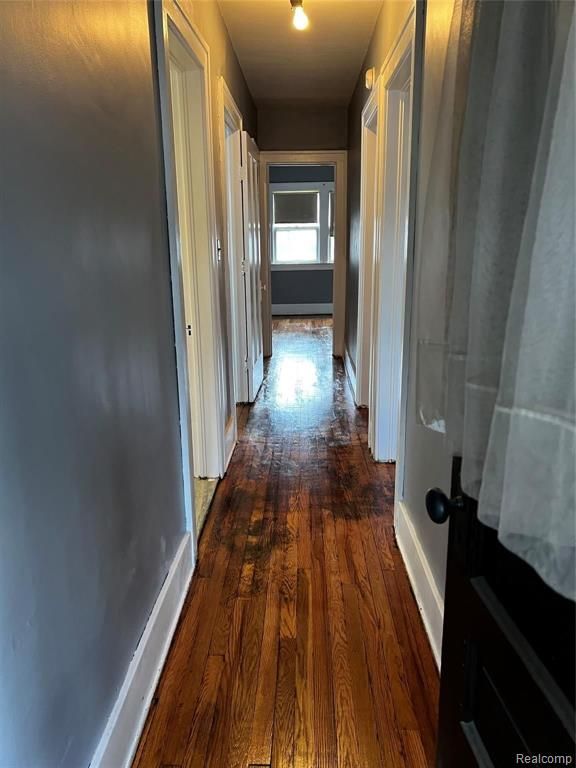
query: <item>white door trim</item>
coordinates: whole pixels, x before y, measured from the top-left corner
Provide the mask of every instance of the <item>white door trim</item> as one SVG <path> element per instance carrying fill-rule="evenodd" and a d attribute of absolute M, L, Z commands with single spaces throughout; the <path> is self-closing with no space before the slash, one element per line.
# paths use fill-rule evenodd
<path fill-rule="evenodd" d="M 260 153 L 261 171 L 262 239 L 262 281 L 266 289 L 263 304 L 263 331 L 265 356 L 272 354 L 272 335 L 270 277 L 270 226 L 268 210 L 268 196 L 267 191 L 268 169 L 269 165 L 288 164 L 331 165 L 335 167 L 335 196 L 336 200 L 335 223 L 335 247 L 333 289 L 333 355 L 344 358 L 346 270 L 347 220 L 347 150 L 340 151 L 264 151 Z"/>
<path fill-rule="evenodd" d="M 410 155 L 415 161 L 411 163 L 408 208 L 408 226 L 407 241 L 405 298 L 403 332 L 401 341 L 402 350 L 401 390 L 399 414 L 397 454 L 395 473 L 395 524 L 399 505 L 404 499 L 407 421 L 409 386 L 409 377 L 415 374 L 410 369 L 410 349 L 414 302 L 414 280 L 417 184 L 418 178 L 419 136 L 420 130 L 425 28 L 425 4 L 415 2 L 415 7 L 405 23 L 412 28 L 412 70 L 411 74 L 412 90 L 412 125 Z"/>
<path fill-rule="evenodd" d="M 370 353 L 372 341 L 373 289 L 373 270 L 375 247 L 374 237 L 376 232 L 375 214 L 377 210 L 376 205 L 376 190 L 379 183 L 378 172 L 381 164 L 378 155 L 378 140 L 379 134 L 378 121 L 381 114 L 382 82 L 379 76 L 362 112 L 361 157 L 360 226 L 358 306 L 358 317 L 356 355 L 356 383 L 354 391 L 355 403 L 360 406 L 367 406 L 370 399 L 369 389 L 370 385 Z M 374 133 L 372 126 L 376 120 L 376 136 L 372 140 L 375 146 L 374 157 L 369 156 L 367 146 L 370 134 Z"/>
<path fill-rule="evenodd" d="M 223 476 L 225 464 L 224 433 L 224 363 L 222 351 L 218 280 L 218 258 L 215 207 L 214 157 L 212 125 L 210 61 L 209 48 L 197 30 L 173 0 L 163 0 L 154 4 L 165 171 L 171 272 L 172 280 L 183 458 L 185 481 L 185 494 L 193 496 L 193 484 L 190 476 L 213 477 Z M 201 72 L 203 116 L 205 195 L 206 220 L 203 224 L 205 242 L 196 249 L 195 317 L 193 321 L 198 332 L 197 346 L 199 358 L 198 370 L 190 371 L 188 360 L 184 293 L 178 215 L 175 156 L 170 78 L 170 35 L 174 35 Z M 197 401 L 203 428 L 196 429 L 192 440 L 193 421 L 191 411 Z M 194 531 L 193 501 L 187 501 L 187 516 Z M 192 441 L 194 445 L 194 458 L 192 462 Z M 194 395 L 190 405 L 189 391 Z"/>
<path fill-rule="evenodd" d="M 254 402 L 264 379 L 264 364 L 263 331 L 262 327 L 263 315 L 262 248 L 260 192 L 260 153 L 255 140 L 244 130 L 242 136 L 242 179 L 244 234 L 244 259 L 243 263 L 244 283 L 244 312 L 246 352 L 247 402 Z"/>
<path fill-rule="evenodd" d="M 225 439 L 225 470 L 228 466 L 237 438 L 237 422 L 235 412 L 235 404 L 240 401 L 241 382 L 240 377 L 243 373 L 242 345 L 240 337 L 241 327 L 239 320 L 239 302 L 238 293 L 241 274 L 236 256 L 243 252 L 242 232 L 243 228 L 242 215 L 241 180 L 241 141 L 243 126 L 243 118 L 223 76 L 218 78 L 218 136 L 219 140 L 223 225 L 223 246 L 227 271 L 227 286 L 228 329 L 231 347 L 232 379 L 232 387 L 234 403 L 233 423 L 227 427 Z M 237 154 L 237 161 L 232 157 L 232 165 L 229 166 L 228 144 L 229 140 L 233 140 Z M 228 140 L 226 133 L 227 127 L 233 132 Z"/>
<path fill-rule="evenodd" d="M 410 184 L 411 166 L 402 167 L 402 148 L 411 147 L 411 121 L 404 118 L 412 113 L 414 62 L 414 24 L 415 16 L 413 8 L 380 74 L 381 88 L 378 139 L 378 167 L 377 171 L 375 253 L 373 276 L 372 352 L 371 359 L 369 423 L 369 443 L 375 459 L 379 461 L 397 461 L 403 375 L 403 345 L 406 305 L 407 254 L 409 245 L 407 238 L 408 227 L 406 219 L 399 220 L 400 213 L 409 216 L 409 185 L 405 194 L 406 210 L 400 211 L 402 184 Z M 409 58 L 411 62 L 407 78 L 401 81 Z M 390 152 L 389 142 L 398 148 L 398 152 Z M 404 157 L 410 162 L 409 150 Z"/>

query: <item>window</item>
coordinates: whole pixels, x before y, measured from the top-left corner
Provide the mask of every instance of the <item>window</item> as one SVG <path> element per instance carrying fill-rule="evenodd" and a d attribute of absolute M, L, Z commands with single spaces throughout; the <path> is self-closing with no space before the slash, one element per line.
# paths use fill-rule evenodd
<path fill-rule="evenodd" d="M 273 228 L 274 246 L 273 251 L 275 263 L 307 263 L 319 261 L 319 193 L 315 191 L 282 191 L 272 193 L 273 207 Z"/>
<path fill-rule="evenodd" d="M 334 263 L 334 181 L 330 182 L 270 182 L 270 205 L 272 229 L 272 263 L 280 265 L 297 264 Z"/>

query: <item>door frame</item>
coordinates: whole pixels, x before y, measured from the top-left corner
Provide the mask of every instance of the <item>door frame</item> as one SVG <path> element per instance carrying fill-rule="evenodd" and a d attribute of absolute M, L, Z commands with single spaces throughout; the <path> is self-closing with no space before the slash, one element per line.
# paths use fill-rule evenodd
<path fill-rule="evenodd" d="M 272 354 L 271 272 L 270 267 L 271 241 L 271 229 L 269 217 L 268 188 L 268 168 L 272 165 L 329 165 L 335 168 L 335 195 L 336 199 L 335 222 L 335 249 L 333 275 L 333 356 L 344 359 L 345 345 L 344 341 L 345 327 L 346 261 L 347 229 L 347 150 L 333 151 L 260 151 L 262 231 L 261 245 L 262 253 L 262 281 L 264 289 L 262 302 L 264 355 L 268 357 Z"/>
<path fill-rule="evenodd" d="M 235 259 L 230 257 L 237 253 L 243 253 L 242 193 L 241 188 L 242 169 L 241 164 L 243 117 L 233 97 L 224 77 L 220 76 L 218 80 L 218 137 L 220 148 L 220 167 L 223 222 L 223 245 L 228 273 L 226 282 L 228 317 L 228 330 L 232 348 L 231 353 L 234 408 L 240 400 L 239 396 L 242 386 L 240 380 L 244 368 L 243 363 L 238 295 L 241 273 Z M 230 168 L 228 164 L 227 138 L 226 131 L 227 126 L 232 129 L 232 133 L 238 143 L 238 165 Z M 225 446 L 225 466 L 227 467 L 237 439 L 237 419 L 233 419 L 233 435 L 226 435 Z M 236 191 L 231 205 L 229 199 L 229 176 L 230 172 Z M 231 229 L 234 234 L 235 243 L 232 249 L 229 235 Z"/>
<path fill-rule="evenodd" d="M 193 477 L 221 477 L 224 472 L 224 434 L 223 381 L 224 369 L 221 340 L 218 280 L 218 246 L 215 207 L 215 191 L 211 96 L 210 55 L 208 46 L 197 29 L 180 9 L 174 0 L 162 0 L 154 4 L 154 11 L 162 134 L 166 188 L 168 228 L 180 413 L 183 472 L 187 523 L 190 530 L 195 530 L 193 507 Z M 205 201 L 206 218 L 204 238 L 194 263 L 197 281 L 194 287 L 195 328 L 199 330 L 196 340 L 199 363 L 197 371 L 191 377 L 188 362 L 184 285 L 182 273 L 176 178 L 176 162 L 172 116 L 172 98 L 170 82 L 170 37 L 172 33 L 176 36 L 201 74 L 204 147 Z M 192 414 L 195 401 L 198 405 L 197 421 L 202 427 L 194 429 Z"/>
<path fill-rule="evenodd" d="M 368 439 L 375 460 L 397 462 L 400 482 L 403 488 L 403 469 L 405 438 L 405 405 L 407 377 L 407 359 L 405 355 L 405 334 L 410 325 L 411 307 L 413 228 L 413 201 L 416 159 L 413 131 L 415 112 L 414 68 L 415 64 L 415 29 L 416 9 L 413 5 L 379 73 L 372 104 L 368 101 L 362 116 L 373 119 L 374 111 L 378 113 L 376 164 L 374 243 L 372 265 L 366 263 L 366 246 L 362 243 L 361 264 L 362 292 L 359 296 L 359 331 L 357 349 L 362 348 L 364 334 L 370 333 L 370 361 L 361 356 L 361 392 L 357 391 L 357 402 L 365 397 L 367 390 L 369 398 Z M 396 218 L 397 204 L 390 205 L 390 200 L 397 194 L 401 177 L 399 167 L 391 165 L 386 152 L 390 120 L 395 116 L 390 107 L 393 94 L 399 90 L 394 82 L 408 56 L 411 56 L 409 99 L 411 108 L 411 119 L 407 126 L 411 161 L 407 176 L 408 190 L 407 208 L 408 220 L 405 248 L 401 255 L 395 245 L 400 228 Z M 389 274 L 395 286 L 392 302 L 383 302 L 380 295 L 383 281 Z M 392 269 L 384 272 L 382 258 L 385 249 L 395 251 Z M 382 370 L 398 372 L 385 382 L 382 377 Z M 361 222 L 361 236 L 366 237 L 366 221 Z M 361 182 L 361 194 L 368 182 L 365 174 Z M 387 405 L 384 412 L 380 411 L 379 405 L 384 399 Z M 366 373 L 369 383 L 366 388 Z"/>
<path fill-rule="evenodd" d="M 394 526 L 398 546 L 407 570 L 410 582 L 419 607 L 437 667 L 440 671 L 444 605 L 444 596 L 439 591 L 435 577 L 432 573 L 417 530 L 412 520 L 413 515 L 406 497 L 406 479 L 408 464 L 413 455 L 407 453 L 408 419 L 414 420 L 413 403 L 409 404 L 410 390 L 417 372 L 413 360 L 413 337 L 418 309 L 417 294 L 417 274 L 416 239 L 418 222 L 416 210 L 419 191 L 420 155 L 420 139 L 423 109 L 423 85 L 427 5 L 423 0 L 416 0 L 414 14 L 414 39 L 412 77 L 413 92 L 411 154 L 413 160 L 410 171 L 410 192 L 408 208 L 408 238 L 405 299 L 406 304 L 402 351 L 402 374 L 398 444 L 398 454 L 395 471 Z M 422 488 L 422 503 L 426 488 Z"/>
<path fill-rule="evenodd" d="M 246 372 L 246 402 L 254 402 L 262 384 L 264 376 L 263 311 L 262 248 L 260 162 L 260 152 L 255 140 L 244 130 L 242 136 L 242 190 L 244 233 L 244 311 L 246 338 L 245 368 Z M 259 323 L 259 327 L 254 327 L 254 322 Z M 257 349 L 254 347 L 257 340 Z"/>
<path fill-rule="evenodd" d="M 369 216 L 373 216 L 377 209 L 377 189 L 379 185 L 378 171 L 380 166 L 379 149 L 379 127 L 381 115 L 381 78 L 378 77 L 362 112 L 361 119 L 361 171 L 360 216 L 359 271 L 357 344 L 354 393 L 355 401 L 358 406 L 367 406 L 369 402 L 370 370 L 370 351 L 372 342 L 373 288 L 373 271 L 375 247 L 376 221 L 371 226 L 371 238 L 369 234 Z M 370 127 L 376 119 L 376 131 L 374 139 L 374 157 L 370 156 L 367 149 L 368 135 L 375 132 Z M 368 193 L 370 183 L 374 187 L 371 196 Z M 367 210 L 369 198 L 372 202 L 371 210 Z"/>
<path fill-rule="evenodd" d="M 405 25 L 409 26 L 412 42 L 412 69 L 411 73 L 412 91 L 410 152 L 412 160 L 409 177 L 408 224 L 406 258 L 406 276 L 404 296 L 404 312 L 402 336 L 402 357 L 399 414 L 398 421 L 397 454 L 395 473 L 394 523 L 396 531 L 399 521 L 404 520 L 403 505 L 405 494 L 406 445 L 408 404 L 410 377 L 416 373 L 410 369 L 410 357 L 411 337 L 415 304 L 414 293 L 415 273 L 416 207 L 418 185 L 419 153 L 422 98 L 425 22 L 426 7 L 424 2 L 416 0 Z M 433 649 L 437 658 L 437 650 L 433 645 Z"/>

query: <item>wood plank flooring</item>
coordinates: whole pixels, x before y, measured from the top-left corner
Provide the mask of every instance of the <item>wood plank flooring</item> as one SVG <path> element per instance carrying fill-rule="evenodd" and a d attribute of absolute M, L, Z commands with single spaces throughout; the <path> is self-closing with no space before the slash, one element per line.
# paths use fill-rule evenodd
<path fill-rule="evenodd" d="M 200 540 L 197 569 L 133 764 L 134 768 L 421 768 L 433 766 L 439 678 L 393 533 L 393 466 L 374 464 L 367 449 L 367 413 L 354 407 L 341 362 L 331 358 L 331 322 L 324 319 L 287 319 L 274 321 L 274 351 L 256 404 L 239 408 L 240 436 L 227 475 L 219 485 Z"/>

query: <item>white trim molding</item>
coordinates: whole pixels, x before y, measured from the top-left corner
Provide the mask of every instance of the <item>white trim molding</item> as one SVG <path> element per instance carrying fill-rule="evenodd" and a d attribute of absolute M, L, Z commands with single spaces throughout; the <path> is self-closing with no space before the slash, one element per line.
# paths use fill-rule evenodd
<path fill-rule="evenodd" d="M 133 760 L 149 709 L 181 612 L 191 579 L 194 565 L 191 533 L 187 532 L 182 539 L 129 666 L 123 683 L 99 743 L 90 764 L 91 768 L 129 768 Z"/>
<path fill-rule="evenodd" d="M 312 263 L 306 262 L 301 263 L 281 263 L 271 264 L 271 268 L 272 272 L 281 271 L 333 271 L 333 263 L 328 263 L 316 262 Z"/>
<path fill-rule="evenodd" d="M 378 149 L 378 121 L 381 109 L 381 80 L 377 78 L 369 97 L 362 111 L 361 156 L 360 223 L 358 292 L 357 315 L 358 319 L 357 332 L 356 373 L 355 403 L 360 406 L 369 404 L 369 395 L 371 364 L 373 297 L 373 278 L 375 247 L 374 237 L 377 229 L 378 211 L 376 205 L 376 190 L 379 183 L 380 161 Z"/>
<path fill-rule="evenodd" d="M 409 324 L 410 302 L 406 297 L 406 286 L 410 281 L 407 271 L 408 267 L 409 233 L 406 224 L 410 211 L 411 185 L 411 153 L 415 26 L 415 14 L 413 6 L 395 43 L 391 54 L 382 68 L 378 81 L 380 89 L 377 140 L 377 172 L 376 211 L 371 295 L 372 301 L 368 443 L 376 461 L 395 461 L 399 460 L 398 445 L 403 382 L 405 361 L 403 355 L 404 327 Z"/>
<path fill-rule="evenodd" d="M 333 311 L 333 307 L 332 303 L 291 303 L 287 304 L 272 304 L 272 315 L 331 315 Z"/>
<path fill-rule="evenodd" d="M 302 165 L 332 165 L 335 169 L 335 196 L 336 200 L 335 223 L 335 246 L 333 292 L 333 354 L 337 357 L 344 358 L 346 269 L 347 225 L 347 150 L 325 151 L 264 151 L 260 152 L 261 172 L 262 237 L 262 280 L 266 288 L 267 301 L 263 302 L 263 325 L 264 353 L 266 357 L 272 354 L 271 306 L 270 265 L 270 225 L 268 211 L 268 166 L 297 164 Z"/>
<path fill-rule="evenodd" d="M 395 507 L 395 528 L 396 538 L 423 621 L 438 669 L 440 670 L 444 608 L 444 600 L 437 587 L 424 549 L 412 522 L 406 504 L 402 501 L 398 501 Z"/>
<path fill-rule="evenodd" d="M 409 379 L 415 374 L 410 365 L 410 343 L 414 305 L 416 211 L 416 202 L 418 183 L 418 162 L 412 162 L 410 170 L 410 189 L 408 207 L 406 262 L 405 306 L 402 344 L 401 392 L 398 422 L 397 455 L 395 479 L 395 501 L 404 499 L 407 452 L 407 420 L 409 389 Z M 425 3 L 416 3 L 415 7 L 408 17 L 405 26 L 412 24 L 412 14 L 414 18 L 414 35 L 412 65 L 412 129 L 410 153 L 412 158 L 419 158 L 419 150 L 422 92 L 425 21 Z"/>
<path fill-rule="evenodd" d="M 220 76 L 218 80 L 218 134 L 223 226 L 223 248 L 225 263 L 228 332 L 231 343 L 228 364 L 232 369 L 227 371 L 231 384 L 230 390 L 233 394 L 232 414 L 225 431 L 225 441 L 224 470 L 227 469 L 237 438 L 236 404 L 241 390 L 241 378 L 244 374 L 242 334 L 242 324 L 240 320 L 241 261 L 243 254 L 243 234 L 241 180 L 242 173 L 241 142 L 243 126 L 243 117 L 228 87 L 224 77 Z M 227 136 L 227 128 L 231 133 Z"/>

